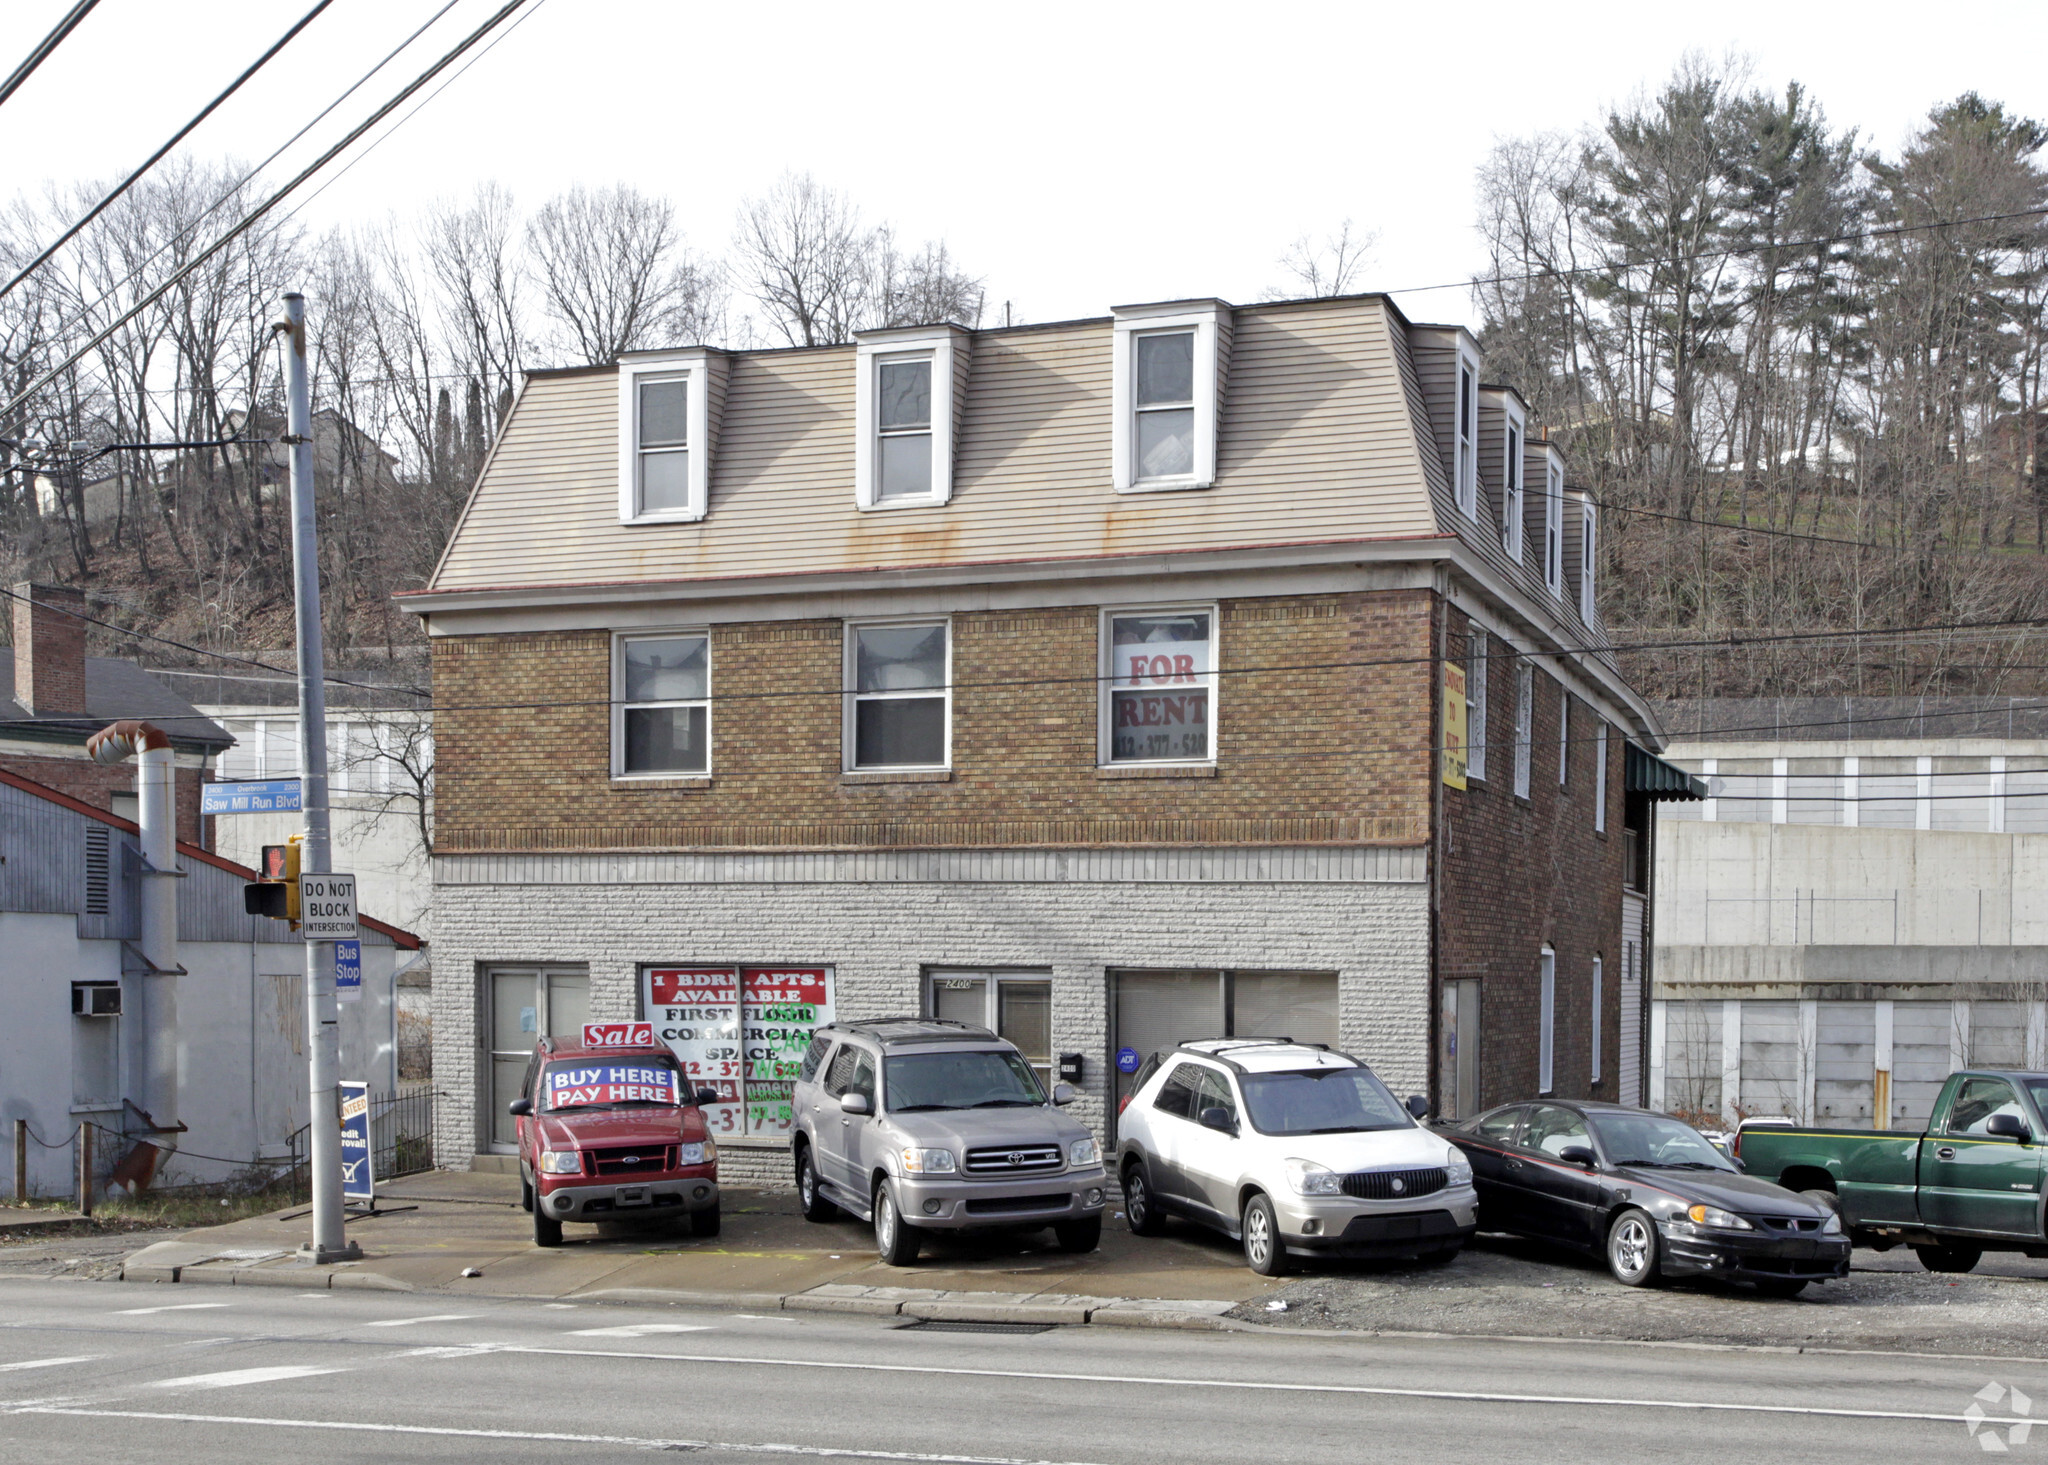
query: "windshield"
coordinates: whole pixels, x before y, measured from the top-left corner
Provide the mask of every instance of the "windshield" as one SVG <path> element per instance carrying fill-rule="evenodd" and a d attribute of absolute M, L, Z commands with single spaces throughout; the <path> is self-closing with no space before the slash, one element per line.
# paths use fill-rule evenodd
<path fill-rule="evenodd" d="M 1036 1106 L 1046 1101 L 1034 1069 L 1016 1052 L 983 1050 L 918 1053 L 885 1057 L 884 1068 L 887 1107 L 893 1112 Z"/>
<path fill-rule="evenodd" d="M 679 1074 L 674 1067 L 653 1059 L 631 1064 L 592 1062 L 551 1064 L 544 1070 L 540 1089 L 543 1109 L 551 1112 L 656 1105 L 676 1106 L 681 1103 Z"/>
<path fill-rule="evenodd" d="M 1240 1084 L 1253 1126 L 1261 1133 L 1279 1135 L 1357 1132 L 1409 1127 L 1413 1120 L 1378 1079 L 1364 1067 L 1240 1075 Z"/>
<path fill-rule="evenodd" d="M 2044 1113 L 2048 1113 L 2048 1079 L 2031 1078 L 2022 1081 L 2023 1085 L 2034 1102 L 2036 1109 Z"/>
<path fill-rule="evenodd" d="M 1736 1168 L 1697 1130 L 1682 1121 L 1657 1115 L 1597 1113 L 1588 1116 L 1592 1127 L 1612 1163 L 1660 1168 L 1696 1168 L 1733 1172 Z"/>

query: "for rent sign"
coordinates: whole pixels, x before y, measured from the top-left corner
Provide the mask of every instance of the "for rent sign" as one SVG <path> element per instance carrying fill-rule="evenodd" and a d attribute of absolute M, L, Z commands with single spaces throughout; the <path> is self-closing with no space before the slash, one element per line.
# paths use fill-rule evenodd
<path fill-rule="evenodd" d="M 1462 666 L 1447 661 L 1443 666 L 1444 676 L 1442 699 L 1442 781 L 1446 785 L 1459 790 L 1467 789 L 1468 730 L 1467 725 L 1466 674 Z"/>
<path fill-rule="evenodd" d="M 1109 711 L 1111 758 L 1116 761 L 1181 761 L 1206 759 L 1212 754 L 1210 736 L 1213 671 L 1213 613 L 1202 610 L 1110 616 L 1111 690 Z"/>
<path fill-rule="evenodd" d="M 672 1068 L 634 1065 L 595 1064 L 576 1066 L 566 1065 L 548 1069 L 545 1086 L 545 1106 L 550 1110 L 597 1104 L 624 1103 L 680 1103 L 676 1072 Z"/>

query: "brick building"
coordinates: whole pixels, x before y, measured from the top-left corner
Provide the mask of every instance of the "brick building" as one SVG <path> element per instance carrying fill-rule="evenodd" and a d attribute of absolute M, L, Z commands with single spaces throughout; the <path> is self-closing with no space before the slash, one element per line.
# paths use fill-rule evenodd
<path fill-rule="evenodd" d="M 815 1020 L 916 1011 L 991 1023 L 1082 1090 L 1081 1116 L 1105 1127 L 1134 1056 L 1183 1038 L 1275 1031 L 1360 1051 L 1400 1092 L 1428 1092 L 1447 1114 L 1538 1092 L 1635 1098 L 1640 1081 L 1646 808 L 1663 777 L 1656 720 L 1604 650 L 1591 572 L 1596 519 L 1512 391 L 1480 385 L 1477 347 L 1461 329 L 1410 325 L 1383 296 L 1239 307 L 1208 299 L 1118 309 L 1107 319 L 974 332 L 948 326 L 864 333 L 854 345 L 783 351 L 634 353 L 615 367 L 532 373 L 428 590 L 405 598 L 432 634 L 436 707 L 436 1079 L 460 1097 L 443 1116 L 442 1154 L 503 1152 L 503 1104 L 539 1032 L 573 1032 L 585 1018 L 647 1018 L 730 1097 L 715 1121 L 732 1173 L 783 1175 L 784 1064 Z"/>

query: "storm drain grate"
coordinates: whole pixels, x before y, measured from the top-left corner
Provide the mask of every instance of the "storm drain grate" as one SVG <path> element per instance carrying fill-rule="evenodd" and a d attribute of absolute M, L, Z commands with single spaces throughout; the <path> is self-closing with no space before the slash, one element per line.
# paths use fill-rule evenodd
<path fill-rule="evenodd" d="M 906 1331 L 914 1330 L 959 1333 L 1024 1335 L 1039 1334 L 1054 1330 L 1059 1325 L 1020 1323 L 924 1319 L 903 1325 L 897 1330 Z"/>

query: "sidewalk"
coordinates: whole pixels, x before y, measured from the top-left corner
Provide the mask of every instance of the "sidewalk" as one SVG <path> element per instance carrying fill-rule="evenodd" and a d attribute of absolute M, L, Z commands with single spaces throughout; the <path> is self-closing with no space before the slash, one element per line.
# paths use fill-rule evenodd
<path fill-rule="evenodd" d="M 868 1226 L 845 1218 L 821 1226 L 803 1221 L 793 1193 L 727 1189 L 722 1236 L 702 1241 L 661 1227 L 570 1225 L 561 1248 L 542 1250 L 532 1243 L 530 1218 L 518 1206 L 517 1176 L 460 1172 L 437 1172 L 396 1180 L 379 1192 L 380 1215 L 350 1219 L 347 1233 L 364 1251 L 363 1260 L 318 1269 L 292 1255 L 310 1233 L 303 1208 L 198 1230 L 127 1257 L 122 1276 L 129 1281 L 446 1291 L 505 1297 L 573 1298 L 883 1314 L 966 1320 L 1213 1328 L 1226 1325 L 1220 1315 L 1274 1285 L 1247 1271 L 1234 1244 L 1196 1236 L 1142 1240 L 1112 1217 L 1096 1252 L 1077 1256 L 1058 1251 L 1049 1233 L 932 1240 L 916 1268 L 891 1268 L 877 1260 Z"/>

